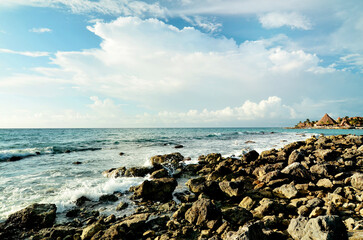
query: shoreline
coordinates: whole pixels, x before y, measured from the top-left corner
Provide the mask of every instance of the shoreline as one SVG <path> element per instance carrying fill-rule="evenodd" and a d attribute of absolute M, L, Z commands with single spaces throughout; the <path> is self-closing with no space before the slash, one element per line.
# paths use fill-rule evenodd
<path fill-rule="evenodd" d="M 349 236 L 363 234 L 359 229 L 363 229 L 363 185 L 363 145 L 363 136 L 345 135 L 310 138 L 305 141 L 291 143 L 278 150 L 273 149 L 264 151 L 259 154 L 255 151 L 251 151 L 238 158 L 225 158 L 216 153 L 200 156 L 197 164 L 184 165 L 184 157 L 177 153 L 151 157 L 152 167 L 117 168 L 104 171 L 106 177 L 144 177 L 149 174 L 150 178 L 138 186 L 132 187 L 127 191 L 101 196 L 98 202 L 83 198 L 78 199 L 75 208 L 68 211 L 66 215 L 68 222 L 55 224 L 56 215 L 52 204 L 34 205 L 9 216 L 8 220 L 0 224 L 0 239 L 58 239 L 131 239 L 233 239 L 255 233 L 261 239 L 299 239 L 303 235 L 316 233 L 320 230 L 310 228 L 313 224 L 324 223 L 330 225 L 326 231 L 337 238 L 345 239 Z M 125 211 L 130 210 L 125 217 L 103 216 L 92 210 L 92 205 L 103 204 Z M 120 198 L 127 199 L 123 205 L 113 206 Z M 303 232 L 295 226 L 305 225 Z M 189 179 L 184 187 L 184 179 Z"/>

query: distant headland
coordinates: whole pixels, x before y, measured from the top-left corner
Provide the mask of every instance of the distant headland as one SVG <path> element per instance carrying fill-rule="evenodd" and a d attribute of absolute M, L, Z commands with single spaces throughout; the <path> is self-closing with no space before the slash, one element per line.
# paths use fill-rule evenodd
<path fill-rule="evenodd" d="M 340 117 L 339 117 L 335 120 L 332 118 L 326 113 L 319 121 L 311 121 L 307 118 L 304 122 L 300 122 L 293 127 L 291 128 L 296 129 L 305 129 L 309 128 L 318 129 L 363 129 L 363 117 L 350 117 L 346 116 L 342 118 Z"/>

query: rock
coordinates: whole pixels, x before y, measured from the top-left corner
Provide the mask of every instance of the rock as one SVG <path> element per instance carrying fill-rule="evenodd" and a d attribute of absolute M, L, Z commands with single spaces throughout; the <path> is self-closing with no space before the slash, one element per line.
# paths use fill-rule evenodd
<path fill-rule="evenodd" d="M 185 147 L 182 145 L 176 145 L 174 148 L 177 149 Z"/>
<path fill-rule="evenodd" d="M 309 216 L 309 218 L 314 218 L 319 216 L 323 214 L 324 213 L 324 209 L 320 207 L 315 207 L 317 208 L 314 208 L 311 212 Z"/>
<path fill-rule="evenodd" d="M 219 183 L 219 186 L 223 193 L 224 192 L 227 196 L 231 197 L 240 196 L 243 192 L 244 185 L 243 182 L 234 182 L 224 181 Z"/>
<path fill-rule="evenodd" d="M 167 163 L 178 163 L 182 161 L 183 161 L 184 157 L 179 153 L 178 152 L 169 154 L 161 155 L 152 156 L 150 160 L 152 165 Z"/>
<path fill-rule="evenodd" d="M 150 178 L 164 178 L 169 176 L 169 175 L 168 171 L 164 168 L 162 168 L 162 169 L 154 171 L 150 176 Z"/>
<path fill-rule="evenodd" d="M 11 228 L 15 227 L 15 228 L 38 229 L 50 227 L 54 224 L 56 217 L 56 206 L 53 204 L 39 204 L 35 203 L 21 210 L 10 215 L 8 219 L 6 220 L 5 225 Z"/>
<path fill-rule="evenodd" d="M 248 163 L 250 163 L 256 161 L 259 156 L 259 153 L 257 151 L 253 150 L 243 155 L 242 160 Z"/>
<path fill-rule="evenodd" d="M 222 209 L 222 214 L 224 219 L 228 221 L 230 223 L 236 225 L 242 225 L 244 224 L 253 218 L 253 216 L 251 212 L 243 208 L 239 207 L 232 207 L 230 208 L 226 208 Z"/>
<path fill-rule="evenodd" d="M 86 240 L 90 239 L 98 232 L 105 229 L 105 226 L 102 224 L 98 222 L 94 223 L 95 224 L 90 225 L 83 229 L 81 237 L 82 240 Z"/>
<path fill-rule="evenodd" d="M 123 152 L 120 152 L 119 155 L 122 156 L 126 153 Z"/>
<path fill-rule="evenodd" d="M 233 232 L 231 231 L 227 233 L 225 238 L 223 239 L 226 240 L 264 240 L 266 239 L 266 235 L 264 234 L 262 230 L 261 223 L 259 222 L 253 222 L 255 223 L 250 223 L 240 227 L 237 232 Z"/>
<path fill-rule="evenodd" d="M 353 187 L 359 190 L 363 190 L 363 173 L 355 173 L 351 178 L 351 183 L 352 187 Z"/>
<path fill-rule="evenodd" d="M 151 181 L 147 180 L 145 181 L 139 186 L 133 189 L 134 193 L 132 197 L 134 199 L 141 199 L 144 201 L 151 200 L 156 201 L 160 201 L 164 202 L 169 200 L 172 199 L 172 194 L 175 189 L 177 185 L 177 181 L 173 178 L 159 178 L 161 179 L 156 179 Z"/>
<path fill-rule="evenodd" d="M 289 234 L 296 240 L 327 240 L 334 239 L 343 240 L 347 239 L 347 232 L 344 224 L 339 216 L 320 216 L 318 217 L 309 219 L 304 217 L 299 217 L 295 219 L 292 219 L 289 225 L 288 230 Z"/>
<path fill-rule="evenodd" d="M 295 150 L 293 150 L 291 154 L 289 156 L 288 161 L 288 165 L 289 165 L 295 162 L 302 162 L 304 159 L 304 155 L 301 151 Z"/>
<path fill-rule="evenodd" d="M 91 201 L 91 200 L 84 196 L 82 196 L 75 201 L 76 206 L 80 206 L 84 205 L 85 202 L 90 201 Z"/>
<path fill-rule="evenodd" d="M 79 161 L 78 161 L 74 162 L 71 164 L 78 165 L 83 163 Z"/>
<path fill-rule="evenodd" d="M 247 196 L 248 197 L 246 197 L 239 203 L 239 207 L 246 208 L 244 209 L 250 210 L 252 209 L 256 202 L 251 198 Z"/>
<path fill-rule="evenodd" d="M 118 197 L 113 194 L 108 194 L 100 196 L 99 201 L 102 202 L 116 202 L 118 199 Z"/>
<path fill-rule="evenodd" d="M 317 164 L 310 167 L 310 171 L 311 173 L 323 176 L 327 176 L 329 175 L 328 170 L 326 166 L 326 165 L 321 164 Z"/>
<path fill-rule="evenodd" d="M 315 152 L 315 156 L 322 160 L 323 161 L 334 161 L 336 159 L 337 153 L 334 151 L 330 149 L 317 149 Z"/>
<path fill-rule="evenodd" d="M 194 224 L 198 226 L 202 226 L 206 225 L 208 221 L 213 220 L 218 220 L 220 217 L 220 210 L 213 204 L 211 200 L 203 198 L 202 198 L 193 203 L 191 208 L 187 210 L 185 214 L 185 218 L 189 223 Z"/>
<path fill-rule="evenodd" d="M 127 208 L 129 204 L 125 202 L 120 202 L 116 208 L 116 211 L 120 211 Z"/>
<path fill-rule="evenodd" d="M 334 185 L 333 184 L 330 180 L 331 179 L 325 178 L 324 179 L 320 179 L 317 183 L 316 185 L 319 187 L 327 188 L 331 189 L 329 188 L 333 188 Z"/>
<path fill-rule="evenodd" d="M 285 184 L 280 187 L 274 189 L 273 192 L 278 196 L 282 198 L 286 198 L 290 199 L 296 197 L 298 195 L 298 191 L 295 187 L 294 185 L 290 184 Z"/>
<path fill-rule="evenodd" d="M 125 227 L 126 227 L 131 230 L 135 230 L 139 228 L 141 226 L 149 219 L 150 215 L 150 213 L 142 213 L 138 214 L 135 214 L 123 219 L 123 221 L 118 225 Z"/>
<path fill-rule="evenodd" d="M 273 200 L 268 198 L 264 198 L 259 202 L 259 206 L 253 210 L 254 216 L 261 218 L 266 215 L 268 215 L 275 214 L 279 212 L 281 207 L 277 202 Z"/>
<path fill-rule="evenodd" d="M 284 168 L 281 172 L 282 173 L 289 175 L 290 175 L 291 178 L 295 180 L 306 180 L 310 179 L 310 175 L 306 168 L 300 163 L 298 162 L 294 162 L 296 163 L 293 163 Z"/>

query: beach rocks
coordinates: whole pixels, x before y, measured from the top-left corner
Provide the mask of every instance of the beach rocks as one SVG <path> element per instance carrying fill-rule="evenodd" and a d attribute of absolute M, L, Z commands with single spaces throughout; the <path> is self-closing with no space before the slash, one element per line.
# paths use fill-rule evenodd
<path fill-rule="evenodd" d="M 192 207 L 186 211 L 185 216 L 185 218 L 189 223 L 194 224 L 198 226 L 202 226 L 207 225 L 208 222 L 211 221 L 220 219 L 221 216 L 220 211 L 212 202 L 211 200 L 202 198 L 193 203 Z"/>
<path fill-rule="evenodd" d="M 180 153 L 176 152 L 176 153 L 161 155 L 152 156 L 150 160 L 152 165 L 167 163 L 171 163 L 176 164 L 182 161 L 183 161 L 184 158 Z"/>
<path fill-rule="evenodd" d="M 38 204 L 36 203 L 31 205 L 24 209 L 10 215 L 5 224 L 18 228 L 35 229 L 39 229 L 43 228 L 50 227 L 54 224 L 56 216 L 56 206 L 53 204 Z"/>
<path fill-rule="evenodd" d="M 175 189 L 177 185 L 177 181 L 173 178 L 163 178 L 159 179 L 156 179 L 151 181 L 147 180 L 145 181 L 139 186 L 131 189 L 134 193 L 132 197 L 134 199 L 140 199 L 143 201 L 151 200 L 154 201 L 166 201 L 171 199 L 172 198 L 172 194 Z"/>
<path fill-rule="evenodd" d="M 345 226 L 339 216 L 320 216 L 318 217 L 309 219 L 304 217 L 299 217 L 295 219 L 292 219 L 289 225 L 288 230 L 289 234 L 296 240 L 322 240 L 339 239 L 343 240 L 348 239 L 347 234 Z"/>
<path fill-rule="evenodd" d="M 355 173 L 351 178 L 351 183 L 352 187 L 353 187 L 359 190 L 363 190 L 363 173 Z"/>

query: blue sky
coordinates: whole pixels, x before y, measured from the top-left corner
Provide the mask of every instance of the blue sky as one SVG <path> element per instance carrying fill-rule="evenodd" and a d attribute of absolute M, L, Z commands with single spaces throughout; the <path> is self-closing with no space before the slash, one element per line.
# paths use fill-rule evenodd
<path fill-rule="evenodd" d="M 359 0 L 346 1 L 310 0 L 305 1 L 291 0 L 201 0 L 151 1 L 109 0 L 1 0 L 0 5 L 0 127 L 147 127 L 286 126 L 307 118 L 318 119 L 326 112 L 334 117 L 363 115 L 363 14 L 363 2 Z"/>

